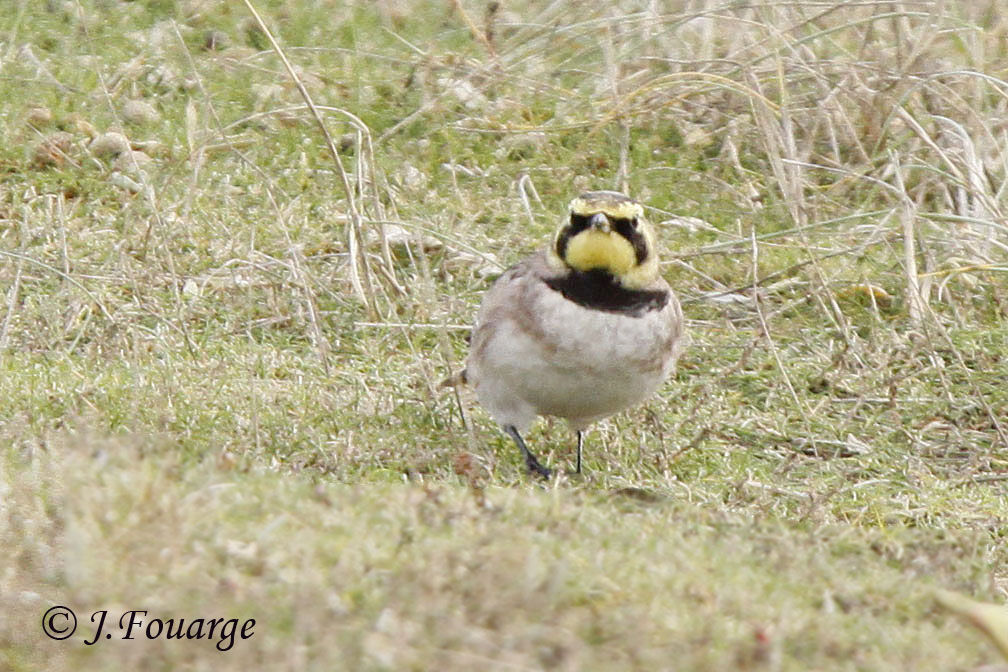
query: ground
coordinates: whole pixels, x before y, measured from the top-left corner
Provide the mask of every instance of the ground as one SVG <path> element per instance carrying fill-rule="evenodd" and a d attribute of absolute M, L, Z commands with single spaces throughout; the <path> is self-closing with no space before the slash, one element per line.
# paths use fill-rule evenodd
<path fill-rule="evenodd" d="M 0 600 L 0 669 L 503 669 L 974 670 L 1001 660 L 997 642 L 944 605 L 941 590 L 999 606 L 1008 601 L 1008 171 L 1008 22 L 996 2 L 746 3 L 635 1 L 612 3 L 450 0 L 254 1 L 204 0 L 21 2 L 0 17 Z M 675 377 L 648 403 L 597 425 L 586 435 L 585 475 L 540 482 L 525 475 L 519 454 L 465 390 L 440 386 L 462 363 L 479 298 L 502 268 L 545 245 L 571 196 L 600 188 L 626 190 L 646 204 L 664 250 L 662 271 L 683 301 L 692 339 Z M 573 466 L 573 440 L 561 423 L 544 421 L 528 437 L 538 455 L 561 472 Z M 209 633 L 209 619 L 254 620 L 245 637 Z M 73 609 L 78 629 L 65 641 L 45 637 L 69 623 L 54 607 Z"/>

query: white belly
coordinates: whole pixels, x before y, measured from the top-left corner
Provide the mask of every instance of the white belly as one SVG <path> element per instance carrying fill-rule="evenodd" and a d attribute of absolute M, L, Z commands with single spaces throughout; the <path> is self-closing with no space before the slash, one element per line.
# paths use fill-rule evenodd
<path fill-rule="evenodd" d="M 665 309 L 647 313 L 640 317 L 590 310 L 565 299 L 556 292 L 543 292 L 539 298 L 532 314 L 499 320 L 495 326 L 492 337 L 485 345 L 484 355 L 474 368 L 473 379 L 480 402 L 501 424 L 513 424 L 521 431 L 529 425 L 536 415 L 552 415 L 568 419 L 575 428 L 582 428 L 592 421 L 636 404 L 652 395 L 674 368 L 676 351 L 675 344 L 679 329 L 678 306 L 673 299 Z"/>

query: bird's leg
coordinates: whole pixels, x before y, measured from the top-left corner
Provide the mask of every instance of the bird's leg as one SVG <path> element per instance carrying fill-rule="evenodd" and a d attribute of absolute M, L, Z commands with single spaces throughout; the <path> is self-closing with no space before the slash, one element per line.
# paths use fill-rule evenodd
<path fill-rule="evenodd" d="M 576 474 L 581 474 L 582 451 L 583 439 L 583 431 L 578 429 L 577 434 L 577 443 Z"/>
<path fill-rule="evenodd" d="M 513 425 L 507 425 L 502 429 L 514 440 L 521 452 L 525 460 L 529 472 L 536 474 L 544 478 L 550 478 L 550 470 L 540 464 L 536 457 L 530 452 L 521 436 Z"/>

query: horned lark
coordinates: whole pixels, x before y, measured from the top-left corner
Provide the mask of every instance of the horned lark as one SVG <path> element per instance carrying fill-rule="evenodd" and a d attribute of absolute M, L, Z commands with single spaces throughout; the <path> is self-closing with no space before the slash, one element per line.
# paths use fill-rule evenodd
<path fill-rule="evenodd" d="M 474 386 L 478 400 L 518 446 L 530 472 L 547 478 L 550 473 L 527 447 L 522 436 L 539 414 L 564 418 L 577 435 L 577 474 L 581 471 L 583 432 L 592 422 L 639 403 L 653 394 L 673 370 L 683 344 L 684 322 L 680 304 L 659 271 L 655 237 L 638 202 L 620 193 L 594 190 L 574 199 L 549 248 L 509 268 L 485 294 L 474 329 L 463 378 Z"/>

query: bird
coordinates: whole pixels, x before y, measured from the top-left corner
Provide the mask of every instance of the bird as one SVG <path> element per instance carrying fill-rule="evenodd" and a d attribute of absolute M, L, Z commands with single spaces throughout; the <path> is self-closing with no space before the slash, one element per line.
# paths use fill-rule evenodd
<path fill-rule="evenodd" d="M 581 473 L 584 432 L 592 423 L 649 399 L 673 372 L 685 344 L 685 323 L 679 300 L 660 272 L 656 237 L 639 202 L 617 191 L 590 191 L 574 197 L 549 246 L 508 268 L 484 294 L 470 338 L 470 349 L 460 378 L 474 387 L 477 400 L 519 448 L 529 473 L 549 479 L 552 473 L 529 449 L 523 437 L 539 415 L 564 418 L 577 437 L 576 475 Z"/>

